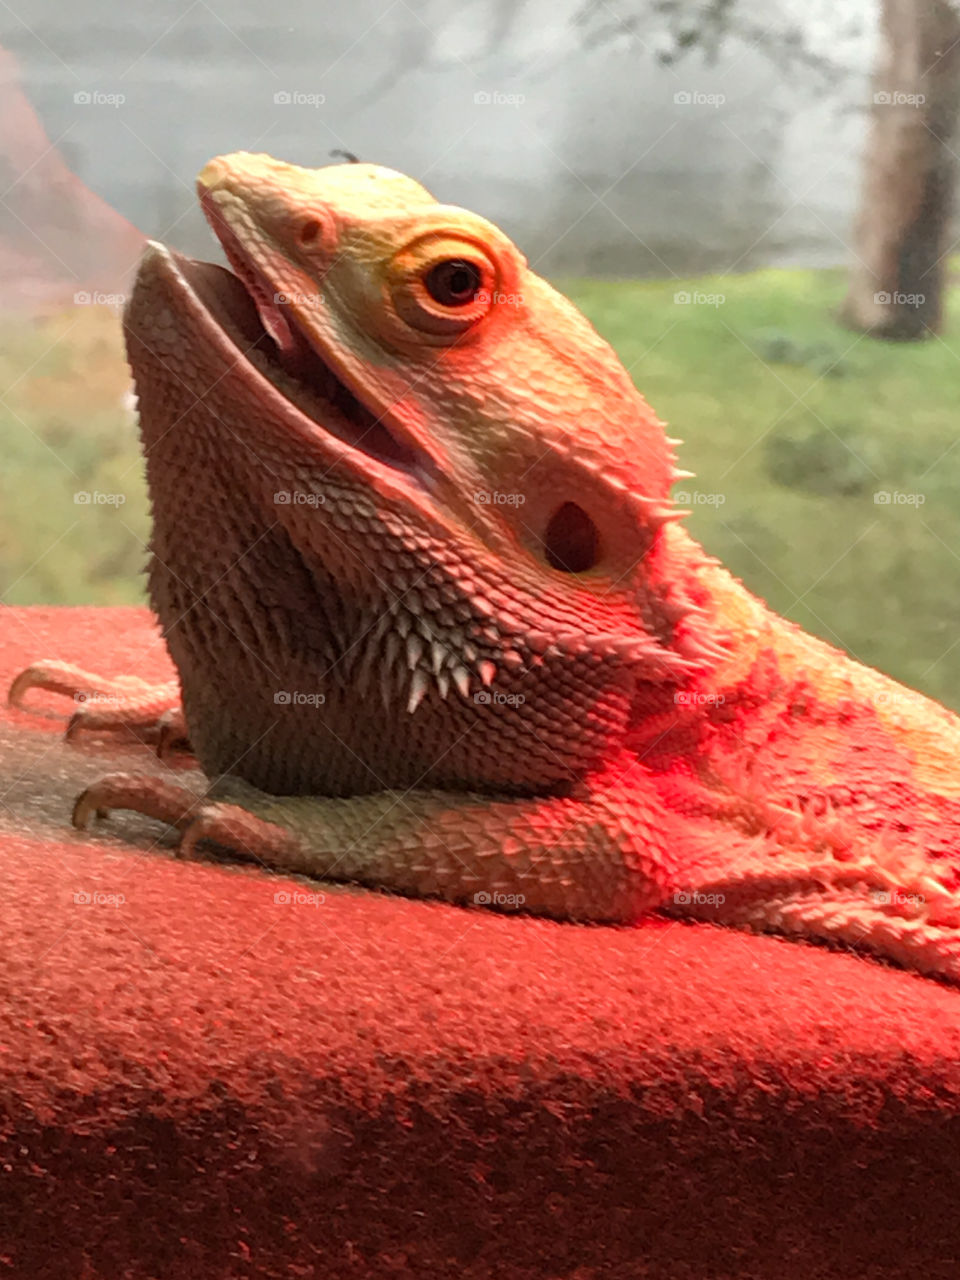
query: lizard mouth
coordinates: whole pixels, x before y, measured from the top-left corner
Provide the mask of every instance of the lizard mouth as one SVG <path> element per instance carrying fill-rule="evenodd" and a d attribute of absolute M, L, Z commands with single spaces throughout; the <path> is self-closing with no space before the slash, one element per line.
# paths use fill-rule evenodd
<path fill-rule="evenodd" d="M 390 431 L 383 419 L 365 405 L 326 362 L 303 331 L 283 295 L 269 292 L 270 286 L 248 265 L 227 250 L 235 271 L 173 253 L 176 268 L 205 310 L 237 349 L 239 357 L 256 368 L 282 396 L 314 424 L 352 448 L 394 468 L 409 472 L 417 471 L 418 458 L 412 449 Z"/>
<path fill-rule="evenodd" d="M 164 282 L 175 311 L 190 316 L 207 348 L 217 351 L 250 387 L 252 395 L 302 439 L 319 446 L 327 462 L 341 461 L 365 477 L 366 483 L 390 484 L 390 475 L 425 484 L 431 473 L 430 459 L 387 421 L 389 411 L 365 403 L 306 335 L 288 299 L 250 261 L 223 219 L 209 218 L 234 270 L 188 257 L 156 241 L 147 242 L 124 323 L 134 336 L 151 328 L 151 290 L 155 282 Z"/>

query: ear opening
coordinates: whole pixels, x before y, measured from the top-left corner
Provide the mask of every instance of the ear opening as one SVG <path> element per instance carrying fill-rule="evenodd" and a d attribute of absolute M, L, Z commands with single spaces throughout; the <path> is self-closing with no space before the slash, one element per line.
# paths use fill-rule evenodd
<path fill-rule="evenodd" d="M 586 511 L 576 503 L 568 501 L 562 504 L 551 517 L 547 525 L 543 539 L 545 558 L 552 567 L 563 572 L 573 573 L 582 572 L 594 567 L 600 559 L 601 551 L 600 535 L 596 525 Z"/>

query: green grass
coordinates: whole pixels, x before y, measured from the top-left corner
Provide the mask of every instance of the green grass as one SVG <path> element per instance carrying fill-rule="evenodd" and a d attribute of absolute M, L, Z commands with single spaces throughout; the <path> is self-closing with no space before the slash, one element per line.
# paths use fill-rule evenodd
<path fill-rule="evenodd" d="M 847 332 L 833 320 L 846 283 L 838 271 L 774 271 L 684 282 L 567 281 L 561 285 L 613 345 L 671 433 L 683 437 L 680 462 L 698 476 L 676 487 L 695 498 L 688 528 L 774 608 L 868 662 L 960 708 L 960 430 L 960 296 L 954 294 L 943 339 L 905 345 L 879 342 Z M 58 318 L 31 326 L 5 326 L 0 358 L 0 412 L 4 465 L 0 472 L 0 592 L 7 603 L 127 602 L 142 599 L 141 567 L 149 524 L 134 427 L 120 405 L 125 379 L 116 318 L 100 312 Z M 75 492 L 123 493 L 124 505 L 76 504 Z M 721 305 L 674 302 L 676 292 L 724 295 Z M 878 492 L 920 495 L 922 502 L 877 504 Z"/>
<path fill-rule="evenodd" d="M 862 659 L 960 708 L 960 296 L 953 290 L 943 338 L 908 345 L 882 342 L 845 331 L 834 318 L 846 285 L 841 272 L 767 270 L 743 276 L 679 282 L 569 282 L 564 289 L 617 350 L 644 395 L 681 439 L 680 464 L 698 475 L 675 489 L 720 497 L 717 505 L 695 504 L 687 526 L 714 554 L 778 611 Z M 675 292 L 725 295 L 722 305 L 675 304 Z M 923 504 L 877 504 L 875 493 L 921 495 Z"/>
<path fill-rule="evenodd" d="M 5 320 L 0 326 L 0 436 L 3 440 L 0 473 L 0 598 L 6 604 L 132 603 L 144 599 L 140 570 L 146 561 L 145 543 L 149 533 L 146 493 L 135 424 L 122 402 L 129 380 L 122 353 L 118 319 L 104 308 L 76 308 L 74 313 L 34 322 Z"/>

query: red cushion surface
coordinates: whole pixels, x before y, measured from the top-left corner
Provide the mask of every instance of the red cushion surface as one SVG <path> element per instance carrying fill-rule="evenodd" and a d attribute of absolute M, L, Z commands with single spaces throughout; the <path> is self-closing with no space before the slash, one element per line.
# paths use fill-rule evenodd
<path fill-rule="evenodd" d="M 69 801 L 83 783 L 115 767 L 166 771 L 142 745 L 63 744 L 61 720 L 8 711 L 0 739 L 0 1276 L 79 1280 L 248 1277 L 629 1278 L 955 1277 L 960 1274 L 960 992 L 846 953 L 657 919 L 632 930 L 570 926 L 273 877 L 248 867 L 175 861 L 161 826 L 119 815 L 91 835 L 70 832 Z M 169 668 L 144 610 L 25 609 L 0 612 L 0 674 L 5 680 L 36 657 L 63 657 L 100 670 L 160 675 Z M 322 901 L 276 902 L 282 889 L 322 895 Z"/>

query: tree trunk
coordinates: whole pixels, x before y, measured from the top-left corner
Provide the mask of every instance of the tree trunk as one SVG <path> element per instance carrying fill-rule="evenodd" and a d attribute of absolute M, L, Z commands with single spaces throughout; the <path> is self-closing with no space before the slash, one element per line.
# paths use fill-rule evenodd
<path fill-rule="evenodd" d="M 849 327 L 884 338 L 917 339 L 939 330 L 955 188 L 957 159 L 952 149 L 960 101 L 960 15 L 949 0 L 882 0 L 881 43 L 874 79 L 872 125 L 865 155 L 860 207 L 853 248 L 855 259 L 841 316 Z"/>

